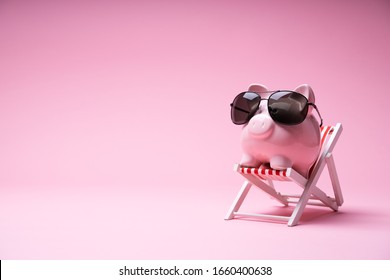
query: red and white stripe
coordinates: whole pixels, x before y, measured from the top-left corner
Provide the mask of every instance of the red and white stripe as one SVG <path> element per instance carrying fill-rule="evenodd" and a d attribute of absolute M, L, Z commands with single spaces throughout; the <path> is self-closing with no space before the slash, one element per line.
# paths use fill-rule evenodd
<path fill-rule="evenodd" d="M 256 175 L 262 179 L 280 180 L 285 181 L 290 179 L 287 175 L 287 170 L 277 170 L 269 168 L 259 168 L 243 167 L 239 167 L 238 173 L 239 172 L 245 174 L 249 174 Z"/>
<path fill-rule="evenodd" d="M 328 136 L 329 135 L 333 132 L 333 126 L 323 126 L 320 128 L 321 136 L 321 150 L 322 148 L 324 143 Z"/>

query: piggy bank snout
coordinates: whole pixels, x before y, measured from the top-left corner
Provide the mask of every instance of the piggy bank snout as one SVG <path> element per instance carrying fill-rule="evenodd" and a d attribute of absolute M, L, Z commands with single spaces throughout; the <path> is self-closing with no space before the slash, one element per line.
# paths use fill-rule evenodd
<path fill-rule="evenodd" d="M 249 133 L 253 135 L 254 137 L 258 137 L 262 138 L 267 137 L 273 132 L 275 125 L 274 121 L 268 116 L 263 114 L 258 114 L 251 118 L 247 126 Z"/>

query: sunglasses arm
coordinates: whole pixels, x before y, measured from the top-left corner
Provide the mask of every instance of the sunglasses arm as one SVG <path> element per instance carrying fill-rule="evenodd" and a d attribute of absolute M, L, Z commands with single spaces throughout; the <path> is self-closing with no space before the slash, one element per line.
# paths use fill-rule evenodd
<path fill-rule="evenodd" d="M 320 126 L 321 128 L 323 124 L 323 120 L 321 115 L 317 107 L 314 103 L 308 103 L 308 105 L 310 105 L 314 107 L 314 108 L 317 112 L 319 116 L 321 121 Z"/>

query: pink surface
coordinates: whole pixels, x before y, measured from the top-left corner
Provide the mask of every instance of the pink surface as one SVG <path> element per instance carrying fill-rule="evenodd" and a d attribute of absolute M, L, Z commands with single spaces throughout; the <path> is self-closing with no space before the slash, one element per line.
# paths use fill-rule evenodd
<path fill-rule="evenodd" d="M 157 1 L 16 1 L 0 1 L 0 259 L 390 259 L 390 185 L 388 179 L 389 108 L 388 77 L 390 70 L 390 4 L 386 1 Z M 282 224 L 223 219 L 242 182 L 241 177 L 232 171 L 232 165 L 240 159 L 240 129 L 230 122 L 229 104 L 237 93 L 256 81 L 275 89 L 290 89 L 301 83 L 310 83 L 316 95 L 316 101 L 326 124 L 343 123 L 344 131 L 335 150 L 335 159 L 346 202 L 339 213 L 311 208 L 306 211 L 300 226 L 289 228 Z M 245 207 L 256 211 L 289 212 L 259 192 L 252 191 Z M 324 176 L 319 183 L 329 184 Z"/>

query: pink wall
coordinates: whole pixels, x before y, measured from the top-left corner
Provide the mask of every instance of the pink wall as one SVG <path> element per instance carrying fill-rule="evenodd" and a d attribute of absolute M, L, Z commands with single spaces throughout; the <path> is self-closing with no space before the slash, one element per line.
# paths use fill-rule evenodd
<path fill-rule="evenodd" d="M 0 258 L 5 259 L 99 259 L 155 259 L 176 258 L 195 259 L 267 259 L 388 259 L 390 255 L 389 183 L 384 175 L 388 173 L 389 109 L 388 77 L 390 72 L 390 4 L 386 1 L 78 1 L 7 1 L 0 1 Z M 345 197 L 345 204 L 336 215 L 326 210 L 307 210 L 301 226 L 292 229 L 278 224 L 222 220 L 242 181 L 231 169 L 240 156 L 239 128 L 230 123 L 229 104 L 234 96 L 255 81 L 274 89 L 291 89 L 302 83 L 309 83 L 315 91 L 317 104 L 326 124 L 344 123 L 344 132 L 335 150 L 335 158 Z M 272 210 L 275 202 L 259 196 L 259 201 Z"/>

